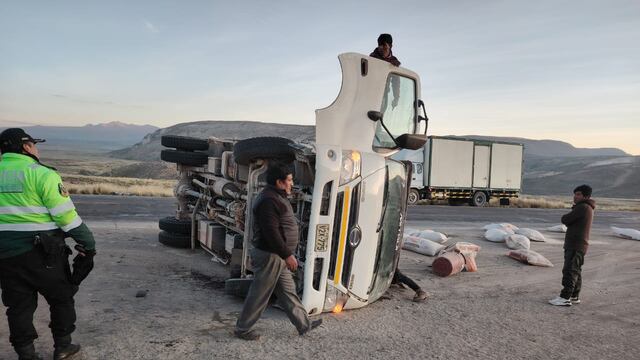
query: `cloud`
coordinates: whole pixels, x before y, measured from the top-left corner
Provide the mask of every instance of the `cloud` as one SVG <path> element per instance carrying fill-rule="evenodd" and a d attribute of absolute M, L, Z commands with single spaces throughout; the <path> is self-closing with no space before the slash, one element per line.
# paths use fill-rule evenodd
<path fill-rule="evenodd" d="M 147 30 L 152 33 L 158 33 L 159 31 L 159 30 L 155 25 L 148 21 L 149 20 L 144 19 L 143 22 Z"/>

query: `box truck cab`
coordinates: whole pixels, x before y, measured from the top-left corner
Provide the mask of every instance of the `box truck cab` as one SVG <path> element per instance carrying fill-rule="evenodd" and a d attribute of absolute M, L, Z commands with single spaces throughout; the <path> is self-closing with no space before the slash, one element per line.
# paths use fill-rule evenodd
<path fill-rule="evenodd" d="M 180 202 L 175 221 L 189 221 L 198 226 L 198 240 L 203 248 L 232 266 L 232 278 L 226 281 L 229 292 L 242 289 L 251 277 L 250 251 L 253 237 L 252 202 L 265 185 L 265 173 L 269 162 L 285 160 L 292 163 L 295 184 L 291 200 L 300 227 L 300 240 L 297 252 L 299 270 L 295 275 L 303 305 L 310 314 L 362 307 L 378 299 L 389 287 L 399 258 L 412 167 L 410 163 L 390 159 L 400 149 L 420 149 L 426 141 L 426 113 L 420 97 L 420 80 L 416 73 L 361 54 L 347 53 L 339 56 L 342 73 L 342 84 L 338 96 L 330 106 L 316 111 L 316 135 L 314 144 L 299 144 L 280 138 L 251 138 L 235 142 L 210 138 L 206 164 L 199 166 L 178 165 L 181 180 L 175 190 Z"/>

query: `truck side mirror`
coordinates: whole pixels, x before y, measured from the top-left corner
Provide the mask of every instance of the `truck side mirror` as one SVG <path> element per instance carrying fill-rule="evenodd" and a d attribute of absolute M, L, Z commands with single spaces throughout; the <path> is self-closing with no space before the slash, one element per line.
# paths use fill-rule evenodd
<path fill-rule="evenodd" d="M 417 150 L 423 147 L 427 140 L 427 135 L 409 134 L 404 134 L 395 139 L 396 144 L 401 148 L 413 150 Z"/>
<path fill-rule="evenodd" d="M 380 120 L 381 122 L 383 118 L 383 116 L 382 112 L 378 111 L 372 111 L 374 110 L 366 112 L 369 119 L 375 122 Z"/>

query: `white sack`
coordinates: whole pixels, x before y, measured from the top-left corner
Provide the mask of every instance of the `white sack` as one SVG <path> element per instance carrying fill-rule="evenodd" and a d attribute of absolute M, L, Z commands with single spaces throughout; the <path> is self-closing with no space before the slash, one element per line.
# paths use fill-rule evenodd
<path fill-rule="evenodd" d="M 567 229 L 567 227 L 563 224 L 559 224 L 561 225 L 557 225 L 549 227 L 545 230 L 552 232 L 566 233 Z"/>
<path fill-rule="evenodd" d="M 499 224 L 504 228 L 506 229 L 510 229 L 515 232 L 515 231 L 519 229 L 518 227 L 512 224 L 508 223 L 503 223 Z"/>
<path fill-rule="evenodd" d="M 533 229 L 527 228 L 521 228 L 515 231 L 516 235 L 517 234 L 526 236 L 529 240 L 533 241 L 544 242 L 545 241 L 545 237 L 538 231 Z"/>
<path fill-rule="evenodd" d="M 531 265 L 547 267 L 553 267 L 552 263 L 542 255 L 532 250 L 522 249 L 517 250 L 513 250 L 509 251 L 506 255 L 517 260 Z"/>
<path fill-rule="evenodd" d="M 506 223 L 501 224 L 493 223 L 494 224 L 489 224 L 484 226 L 483 229 L 486 230 L 496 229 L 504 231 L 508 234 L 513 234 L 515 233 L 514 228 L 518 228 L 510 224 Z"/>
<path fill-rule="evenodd" d="M 445 247 L 433 241 L 426 239 L 409 235 L 404 237 L 402 248 L 408 250 L 425 255 L 434 256 L 440 253 Z"/>
<path fill-rule="evenodd" d="M 485 232 L 484 236 L 486 240 L 493 242 L 505 242 L 505 237 L 509 234 L 503 230 L 499 229 L 490 229 Z"/>
<path fill-rule="evenodd" d="M 614 227 L 612 226 L 611 228 L 615 235 L 626 239 L 640 240 L 640 231 L 630 228 L 620 228 Z"/>
<path fill-rule="evenodd" d="M 442 233 L 431 230 L 422 230 L 422 231 L 411 233 L 410 236 L 418 237 L 429 240 L 439 243 L 443 243 L 447 241 L 448 239 L 446 235 Z"/>
<path fill-rule="evenodd" d="M 511 235 L 507 235 L 505 238 L 506 246 L 511 249 L 517 250 L 518 249 L 526 249 L 526 250 L 530 249 L 530 240 L 525 236 L 523 235 L 513 234 Z"/>

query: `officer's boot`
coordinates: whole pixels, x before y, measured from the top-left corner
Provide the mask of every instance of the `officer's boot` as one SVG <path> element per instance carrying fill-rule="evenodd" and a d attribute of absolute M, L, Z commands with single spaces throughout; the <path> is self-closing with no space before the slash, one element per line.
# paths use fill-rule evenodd
<path fill-rule="evenodd" d="M 66 335 L 68 336 L 54 338 L 54 354 L 53 359 L 56 360 L 70 359 L 74 359 L 76 354 L 80 353 L 81 346 L 76 344 L 71 344 L 71 335 Z"/>
<path fill-rule="evenodd" d="M 17 347 L 13 347 L 18 355 L 19 360 L 42 360 L 43 358 L 35 351 L 35 347 L 33 343 L 30 343 L 30 344 Z"/>

